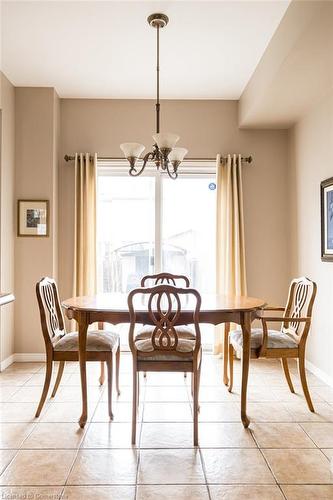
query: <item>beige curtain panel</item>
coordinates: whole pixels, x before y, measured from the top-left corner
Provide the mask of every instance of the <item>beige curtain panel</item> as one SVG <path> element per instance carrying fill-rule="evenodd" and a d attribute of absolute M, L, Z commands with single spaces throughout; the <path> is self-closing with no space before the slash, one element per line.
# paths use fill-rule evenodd
<path fill-rule="evenodd" d="M 74 267 L 73 290 L 73 296 L 96 294 L 96 188 L 97 166 L 97 155 L 82 154 L 75 154 L 75 233 L 74 252 Z"/>
<path fill-rule="evenodd" d="M 228 155 L 226 160 L 221 164 L 219 154 L 217 158 L 216 174 L 217 180 L 217 207 L 216 222 L 217 226 L 216 235 L 216 287 L 217 293 L 224 294 L 247 295 L 245 256 L 244 228 L 243 207 L 242 176 L 242 166 L 241 155 Z M 221 353 L 223 349 L 223 327 L 217 327 L 215 332 L 214 353 Z"/>

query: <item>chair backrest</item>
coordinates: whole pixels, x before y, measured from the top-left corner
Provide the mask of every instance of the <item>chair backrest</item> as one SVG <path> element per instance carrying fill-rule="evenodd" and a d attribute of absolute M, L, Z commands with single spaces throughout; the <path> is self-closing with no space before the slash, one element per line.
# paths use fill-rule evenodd
<path fill-rule="evenodd" d="M 165 272 L 162 272 L 157 274 L 144 276 L 141 281 L 141 287 L 147 286 L 147 282 L 153 285 L 159 285 L 164 283 L 175 286 L 181 281 L 183 281 L 182 285 L 184 284 L 185 287 L 188 288 L 190 287 L 190 281 L 188 277 L 184 275 L 178 275 Z"/>
<path fill-rule="evenodd" d="M 284 313 L 284 317 L 295 318 L 312 318 L 312 311 L 317 289 L 316 283 L 305 277 L 293 279 L 290 285 L 287 304 L 286 305 Z M 283 323 L 282 330 L 286 333 L 290 333 L 298 335 L 299 337 L 308 332 L 310 325 L 306 325 L 305 323 L 293 322 L 292 321 Z"/>
<path fill-rule="evenodd" d="M 150 288 L 138 288 L 131 291 L 128 296 L 128 304 L 130 316 L 129 343 L 132 353 L 136 354 L 136 347 L 134 341 L 134 331 L 137 319 L 136 313 L 143 310 L 141 297 L 144 297 L 146 306 L 144 309 L 148 312 L 148 323 L 154 326 L 151 335 L 151 344 L 154 351 L 174 351 L 181 356 L 185 354 L 177 350 L 179 339 L 176 326 L 180 324 L 180 317 L 184 303 L 183 297 L 188 304 L 188 299 L 192 299 L 191 316 L 190 320 L 186 319 L 187 323 L 193 323 L 195 334 L 195 341 L 194 354 L 198 353 L 201 343 L 201 336 L 199 324 L 199 315 L 201 304 L 201 296 L 197 290 L 189 288 L 180 288 L 170 285 L 158 285 Z M 139 298 L 137 302 L 134 299 Z"/>
<path fill-rule="evenodd" d="M 58 289 L 55 280 L 44 276 L 36 285 L 36 293 L 40 312 L 41 324 L 45 343 L 47 347 L 52 347 L 53 344 L 66 333 L 63 315 L 58 293 Z"/>

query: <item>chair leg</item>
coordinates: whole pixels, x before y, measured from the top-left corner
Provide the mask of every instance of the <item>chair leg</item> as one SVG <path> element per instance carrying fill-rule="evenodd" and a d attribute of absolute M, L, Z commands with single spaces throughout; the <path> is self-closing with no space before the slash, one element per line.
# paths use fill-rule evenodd
<path fill-rule="evenodd" d="M 314 409 L 309 391 L 306 378 L 305 363 L 305 351 L 303 350 L 299 350 L 298 367 L 303 391 L 308 407 L 311 412 L 314 412 Z"/>
<path fill-rule="evenodd" d="M 229 382 L 228 391 L 231 392 L 232 392 L 233 386 L 233 365 L 234 355 L 234 351 L 233 347 L 231 343 L 229 343 L 228 350 L 229 371 Z"/>
<path fill-rule="evenodd" d="M 286 358 L 281 358 L 281 362 L 285 376 L 286 379 L 290 390 L 292 393 L 296 393 L 295 392 L 290 374 L 289 368 L 288 365 L 288 359 Z"/>
<path fill-rule="evenodd" d="M 137 421 L 136 423 L 137 417 L 137 373 L 136 366 L 133 366 L 133 389 L 132 408 L 132 444 L 135 445 L 136 441 L 136 427 Z M 134 359 L 133 361 L 133 365 L 134 365 Z"/>
<path fill-rule="evenodd" d="M 59 364 L 57 376 L 56 380 L 51 396 L 51 398 L 55 397 L 57 391 L 60 384 L 64 369 L 65 365 L 65 361 L 60 361 Z"/>
<path fill-rule="evenodd" d="M 105 380 L 105 366 L 104 361 L 101 361 L 101 368 L 99 380 L 100 385 L 103 385 Z"/>
<path fill-rule="evenodd" d="M 229 382 L 228 375 L 228 345 L 229 341 L 230 323 L 225 323 L 224 326 L 224 333 L 223 354 L 223 381 L 224 385 L 228 386 Z"/>
<path fill-rule="evenodd" d="M 116 353 L 116 388 L 118 396 L 120 395 L 119 379 L 120 363 L 120 345 L 119 343 Z"/>
<path fill-rule="evenodd" d="M 192 374 L 193 376 L 193 426 L 194 424 L 193 431 L 193 438 L 194 446 L 198 446 L 198 403 L 199 381 L 198 372 L 196 368 Z"/>
<path fill-rule="evenodd" d="M 48 392 L 50 386 L 50 382 L 51 380 L 53 363 L 52 358 L 47 358 L 46 369 L 45 379 L 42 393 L 41 398 L 35 415 L 36 419 L 40 414 L 45 402 Z"/>
<path fill-rule="evenodd" d="M 113 420 L 112 405 L 112 367 L 112 353 L 110 357 L 106 362 L 107 366 L 108 386 L 107 391 L 108 389 L 108 411 L 110 419 Z"/>

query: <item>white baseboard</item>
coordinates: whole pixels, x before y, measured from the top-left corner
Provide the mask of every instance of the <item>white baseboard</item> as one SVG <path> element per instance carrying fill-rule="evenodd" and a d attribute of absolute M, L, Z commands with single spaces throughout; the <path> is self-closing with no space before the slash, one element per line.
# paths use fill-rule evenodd
<path fill-rule="evenodd" d="M 312 363 L 311 362 L 306 360 L 305 362 L 306 366 L 307 371 L 308 370 L 328 385 L 333 388 L 333 378 L 328 375 L 323 371 L 317 367 Z"/>
<path fill-rule="evenodd" d="M 1 362 L 0 363 L 0 371 L 3 371 L 13 363 L 16 362 L 44 362 L 46 361 L 46 357 L 45 353 L 14 353 Z"/>
<path fill-rule="evenodd" d="M 14 354 L 1 361 L 0 364 L 0 371 L 2 371 L 4 370 L 11 365 L 14 361 Z"/>

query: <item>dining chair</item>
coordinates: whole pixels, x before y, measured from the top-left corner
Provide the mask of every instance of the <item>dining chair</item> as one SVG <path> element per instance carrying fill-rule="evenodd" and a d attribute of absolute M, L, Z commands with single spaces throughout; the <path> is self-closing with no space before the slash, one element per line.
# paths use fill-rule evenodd
<path fill-rule="evenodd" d="M 139 391 L 139 372 L 191 372 L 193 379 L 193 435 L 194 445 L 198 446 L 198 413 L 199 409 L 198 400 L 202 352 L 199 322 L 199 315 L 201 304 L 201 296 L 197 290 L 189 288 L 180 288 L 165 284 L 147 288 L 140 288 L 132 290 L 128 296 L 128 304 L 130 316 L 129 343 L 133 359 L 133 391 L 132 414 L 132 444 L 136 443 L 136 426 Z M 191 298 L 193 302 L 193 311 L 190 317 L 194 327 L 194 338 L 184 338 L 180 336 L 179 318 L 181 314 L 185 298 Z M 147 310 L 149 321 L 153 326 L 149 337 L 139 339 L 135 334 L 135 327 L 137 320 L 137 307 L 142 313 L 142 298 L 147 304 Z M 137 299 L 141 297 L 141 302 Z"/>
<path fill-rule="evenodd" d="M 190 281 L 188 277 L 184 275 L 178 275 L 166 272 L 162 272 L 157 274 L 149 275 L 144 276 L 141 280 L 141 287 L 146 287 L 149 282 L 153 285 L 166 284 L 170 284 L 176 287 L 179 282 L 184 282 L 185 287 L 188 288 L 190 287 Z"/>
<path fill-rule="evenodd" d="M 262 323 L 262 328 L 252 328 L 251 333 L 251 357 L 280 358 L 282 366 L 290 391 L 295 393 L 288 366 L 288 358 L 297 358 L 299 373 L 303 391 L 309 410 L 314 413 L 314 409 L 307 384 L 305 365 L 305 355 L 306 343 L 311 324 L 312 311 L 317 289 L 316 283 L 305 277 L 293 279 L 290 285 L 287 303 L 285 307 L 264 307 L 260 319 Z M 233 363 L 234 351 L 241 352 L 243 339 L 241 329 L 230 331 L 228 344 L 229 354 L 229 393 L 233 390 Z M 268 329 L 268 323 L 281 323 L 280 330 Z M 265 316 L 266 311 L 283 312 L 283 316 Z"/>
<path fill-rule="evenodd" d="M 47 277 L 43 277 L 36 285 L 36 293 L 39 307 L 42 330 L 45 344 L 46 354 L 46 371 L 44 384 L 41 397 L 35 417 L 39 416 L 43 407 L 49 390 L 52 373 L 53 362 L 58 360 L 59 364 L 57 376 L 51 397 L 55 396 L 62 378 L 66 361 L 79 361 L 78 344 L 78 332 L 67 333 L 66 330 L 57 285 L 54 279 Z M 110 331 L 102 330 L 95 330 L 87 332 L 87 361 L 97 361 L 106 362 L 108 373 L 108 409 L 110 418 L 113 419 L 112 408 L 112 385 L 113 355 L 115 355 L 116 367 L 116 385 L 117 393 L 120 394 L 119 387 L 120 343 L 118 334 Z M 103 376 L 100 380 L 101 384 L 103 383 Z"/>

